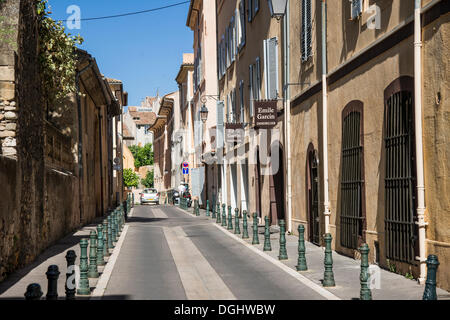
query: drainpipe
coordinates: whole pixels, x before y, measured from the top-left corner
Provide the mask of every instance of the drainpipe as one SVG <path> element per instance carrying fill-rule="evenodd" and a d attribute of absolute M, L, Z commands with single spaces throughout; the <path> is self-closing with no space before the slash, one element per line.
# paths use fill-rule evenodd
<path fill-rule="evenodd" d="M 288 210 L 288 232 L 292 234 L 292 168 L 291 145 L 291 114 L 289 82 L 290 78 L 290 47 L 289 43 L 290 35 L 289 20 L 290 22 L 289 11 L 289 1 L 287 1 L 286 10 L 283 22 L 284 33 L 284 38 L 283 42 L 284 48 L 284 86 L 285 114 L 285 119 L 286 127 L 285 125 L 286 134 L 285 132 L 286 141 L 285 145 L 287 156 L 287 192 L 288 204 L 287 202 Z"/>
<path fill-rule="evenodd" d="M 327 122 L 328 101 L 327 100 L 327 41 L 326 37 L 327 27 L 327 13 L 326 0 L 322 0 L 322 92 L 323 96 L 322 121 L 322 128 L 323 144 L 322 148 L 323 156 L 323 167 L 324 183 L 323 187 L 324 197 L 324 205 L 325 227 L 325 232 L 326 234 L 330 232 L 330 226 L 329 228 L 331 214 L 329 204 L 328 179 L 328 155 Z"/>
<path fill-rule="evenodd" d="M 89 58 L 89 65 L 76 74 L 75 80 L 76 86 L 77 114 L 78 112 L 78 166 L 79 174 L 78 178 L 79 186 L 79 195 L 80 217 L 80 224 L 84 223 L 83 222 L 83 205 L 82 207 L 83 199 L 83 190 L 81 181 L 83 177 L 83 156 L 82 149 L 83 143 L 82 112 L 81 108 L 80 87 L 80 79 L 81 75 L 85 73 L 89 69 L 91 68 L 94 62 L 93 58 Z"/>
<path fill-rule="evenodd" d="M 422 87 L 421 83 L 422 79 L 421 52 L 422 45 L 421 36 L 421 0 L 415 0 L 414 27 L 414 68 L 415 90 L 415 120 L 416 140 L 415 138 L 416 156 L 417 186 L 417 193 L 418 197 L 417 210 L 419 233 L 419 257 L 415 258 L 420 261 L 420 275 L 418 280 L 420 284 L 424 284 L 426 279 L 426 242 L 426 228 L 427 224 L 424 219 L 425 211 L 425 197 L 424 174 L 423 145 L 422 111 Z"/>

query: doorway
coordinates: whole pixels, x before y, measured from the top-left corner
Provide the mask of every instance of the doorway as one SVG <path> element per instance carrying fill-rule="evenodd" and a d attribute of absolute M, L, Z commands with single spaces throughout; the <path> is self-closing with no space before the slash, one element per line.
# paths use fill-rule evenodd
<path fill-rule="evenodd" d="M 319 205 L 319 201 L 318 192 L 319 188 L 318 173 L 318 165 L 317 152 L 312 144 L 310 144 L 307 154 L 307 197 L 308 208 L 309 226 L 309 241 L 317 245 L 320 245 L 320 228 Z"/>
<path fill-rule="evenodd" d="M 277 225 L 279 220 L 285 219 L 285 211 L 284 180 L 283 152 L 280 146 L 278 150 L 278 170 L 271 175 L 270 176 L 270 214 L 271 224 Z"/>

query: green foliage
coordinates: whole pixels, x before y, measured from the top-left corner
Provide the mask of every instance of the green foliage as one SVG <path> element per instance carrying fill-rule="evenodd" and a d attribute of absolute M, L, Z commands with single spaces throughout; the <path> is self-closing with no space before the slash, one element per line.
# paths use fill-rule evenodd
<path fill-rule="evenodd" d="M 47 8 L 47 0 L 36 0 L 37 4 L 37 14 L 39 18 L 40 61 L 41 77 L 42 85 L 45 99 L 50 104 L 62 104 L 69 94 L 76 93 L 76 87 L 75 82 L 77 61 L 76 57 L 75 50 L 77 44 L 82 44 L 83 39 L 80 35 L 74 36 L 65 33 L 65 28 L 62 21 L 57 22 L 49 17 L 50 12 Z"/>
<path fill-rule="evenodd" d="M 128 187 L 138 187 L 139 183 L 139 176 L 131 169 L 125 169 L 123 172 L 123 177 L 125 186 Z"/>
<path fill-rule="evenodd" d="M 143 147 L 137 146 L 133 146 L 129 147 L 130 150 L 135 160 L 135 168 L 139 168 L 143 166 L 153 165 L 154 161 L 153 156 L 152 144 L 148 143 Z"/>
<path fill-rule="evenodd" d="M 148 172 L 147 173 L 145 178 L 141 180 L 141 183 L 147 188 L 153 188 L 154 186 L 154 172 L 153 170 Z"/>

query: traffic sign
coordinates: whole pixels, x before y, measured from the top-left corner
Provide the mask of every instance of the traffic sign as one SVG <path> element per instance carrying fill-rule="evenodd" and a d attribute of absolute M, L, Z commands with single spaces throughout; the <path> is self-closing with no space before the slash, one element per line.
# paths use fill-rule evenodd
<path fill-rule="evenodd" d="M 187 162 L 183 162 L 182 166 L 184 167 L 182 168 L 189 168 L 189 163 Z"/>
<path fill-rule="evenodd" d="M 188 175 L 189 173 L 189 168 L 183 168 L 183 173 L 184 175 Z"/>

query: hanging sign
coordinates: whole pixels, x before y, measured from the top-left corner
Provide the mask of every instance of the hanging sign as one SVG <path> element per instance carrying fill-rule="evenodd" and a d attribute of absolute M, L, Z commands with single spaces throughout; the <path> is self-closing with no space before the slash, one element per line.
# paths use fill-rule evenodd
<path fill-rule="evenodd" d="M 277 123 L 278 114 L 277 113 L 277 100 L 268 100 L 266 101 L 254 101 L 255 111 L 255 127 L 262 129 L 271 129 L 275 127 Z"/>

